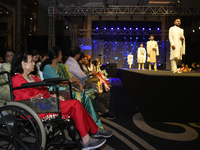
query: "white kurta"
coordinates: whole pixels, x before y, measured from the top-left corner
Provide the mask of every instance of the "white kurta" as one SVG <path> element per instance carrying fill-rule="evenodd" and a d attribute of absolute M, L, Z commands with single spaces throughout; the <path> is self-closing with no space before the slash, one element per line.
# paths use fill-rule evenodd
<path fill-rule="evenodd" d="M 131 64 L 132 66 L 133 60 L 133 55 L 131 55 L 129 54 L 127 58 L 127 61 L 129 65 Z"/>
<path fill-rule="evenodd" d="M 138 48 L 137 57 L 137 62 L 140 63 L 145 63 L 146 61 L 146 51 L 144 47 L 140 47 Z"/>
<path fill-rule="evenodd" d="M 147 53 L 151 56 L 147 58 L 147 62 L 156 63 L 156 56 L 160 55 L 159 54 L 159 50 L 158 45 L 156 41 L 148 41 L 147 44 Z M 156 50 L 153 50 L 154 47 Z"/>
<path fill-rule="evenodd" d="M 176 26 L 174 26 L 170 28 L 169 31 L 169 39 L 171 47 L 170 50 L 170 60 L 176 59 L 181 60 L 182 60 L 182 55 L 186 54 L 185 53 L 185 45 L 184 30 Z M 180 39 L 181 35 L 184 39 L 182 42 Z M 175 49 L 172 49 L 172 46 L 175 46 Z"/>

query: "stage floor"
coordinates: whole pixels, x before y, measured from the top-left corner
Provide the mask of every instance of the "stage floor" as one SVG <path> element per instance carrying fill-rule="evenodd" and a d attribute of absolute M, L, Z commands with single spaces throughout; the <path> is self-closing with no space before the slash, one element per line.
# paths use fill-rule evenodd
<path fill-rule="evenodd" d="M 166 70 L 160 70 L 156 71 L 152 70 L 146 70 L 148 69 L 144 70 L 133 69 L 131 68 L 132 69 L 126 68 L 117 68 L 119 69 L 126 70 L 128 71 L 137 73 L 142 74 L 153 76 L 177 76 L 192 77 L 200 77 L 200 73 L 182 72 L 184 73 L 173 73 L 172 71 Z"/>
<path fill-rule="evenodd" d="M 200 73 L 172 73 L 171 71 L 163 70 L 154 71 L 154 70 L 148 71 L 150 70 L 142 70 L 123 68 L 118 69 L 120 79 L 123 84 L 129 95 L 132 99 L 134 103 L 139 109 L 143 117 L 146 121 L 159 122 L 174 122 L 172 121 L 179 122 L 200 122 L 199 113 L 200 115 L 200 108 L 199 110 L 200 102 L 198 96 L 198 91 L 200 91 L 200 87 L 198 85 L 200 82 Z"/>

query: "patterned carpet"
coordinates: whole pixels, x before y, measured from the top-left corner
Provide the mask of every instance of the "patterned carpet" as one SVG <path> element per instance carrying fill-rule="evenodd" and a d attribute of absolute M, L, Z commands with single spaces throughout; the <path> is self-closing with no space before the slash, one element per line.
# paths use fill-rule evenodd
<path fill-rule="evenodd" d="M 142 117 L 137 108 L 124 89 L 120 79 L 116 78 L 110 78 L 110 80 L 112 87 L 109 92 L 104 94 L 108 101 L 105 105 L 106 105 L 113 114 L 115 114 L 116 118 L 115 120 L 108 120 L 102 117 L 101 119 L 105 128 L 113 131 L 114 136 L 107 140 L 106 144 L 99 149 L 106 150 L 127 150 L 131 149 L 138 150 L 146 150 L 144 149 L 153 150 L 200 150 L 200 140 L 199 136 L 200 130 L 200 123 L 184 123 L 186 124 L 175 122 L 145 122 Z"/>

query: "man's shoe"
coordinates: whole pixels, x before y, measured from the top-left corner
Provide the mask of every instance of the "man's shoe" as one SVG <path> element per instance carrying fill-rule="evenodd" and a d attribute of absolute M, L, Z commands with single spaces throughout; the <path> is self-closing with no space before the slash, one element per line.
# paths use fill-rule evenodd
<path fill-rule="evenodd" d="M 86 150 L 95 149 L 101 147 L 106 141 L 106 139 L 101 138 L 103 139 L 97 139 L 90 137 L 89 141 L 85 144 L 82 143 L 82 140 L 81 142 L 82 146 L 82 150 Z"/>
<path fill-rule="evenodd" d="M 99 128 L 99 129 L 93 136 L 93 137 L 98 138 L 100 137 L 107 138 L 111 137 L 113 135 L 112 131 L 110 131 L 103 129 Z"/>
<path fill-rule="evenodd" d="M 115 119 L 115 116 L 111 113 L 108 111 L 108 112 L 102 115 L 103 118 L 104 116 L 104 118 L 112 120 Z"/>

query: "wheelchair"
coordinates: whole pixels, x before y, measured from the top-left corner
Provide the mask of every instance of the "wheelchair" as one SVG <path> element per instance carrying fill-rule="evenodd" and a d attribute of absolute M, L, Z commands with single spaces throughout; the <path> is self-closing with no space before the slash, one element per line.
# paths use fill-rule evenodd
<path fill-rule="evenodd" d="M 53 147 L 53 148 L 62 150 L 67 149 L 81 149 L 80 137 L 74 125 L 73 121 L 70 117 L 63 119 L 61 115 L 58 86 L 57 88 L 56 83 L 64 80 L 59 78 L 46 80 L 38 82 L 22 84 L 20 87 L 13 88 L 11 78 L 8 72 L 4 71 L 5 72 L 0 72 L 0 75 L 7 75 L 10 88 L 11 101 L 4 103 L 2 107 L 0 107 L 0 149 L 11 150 L 46 150 Z M 14 101 L 13 90 L 32 87 L 37 87 L 40 86 L 54 86 L 56 90 L 56 98 L 40 99 L 36 99 L 34 102 L 26 100 L 22 101 Z M 52 114 L 51 119 L 45 119 L 41 120 L 37 114 L 42 113 L 58 113 L 57 117 Z M 72 98 L 71 84 L 68 80 L 70 86 L 68 97 Z"/>

